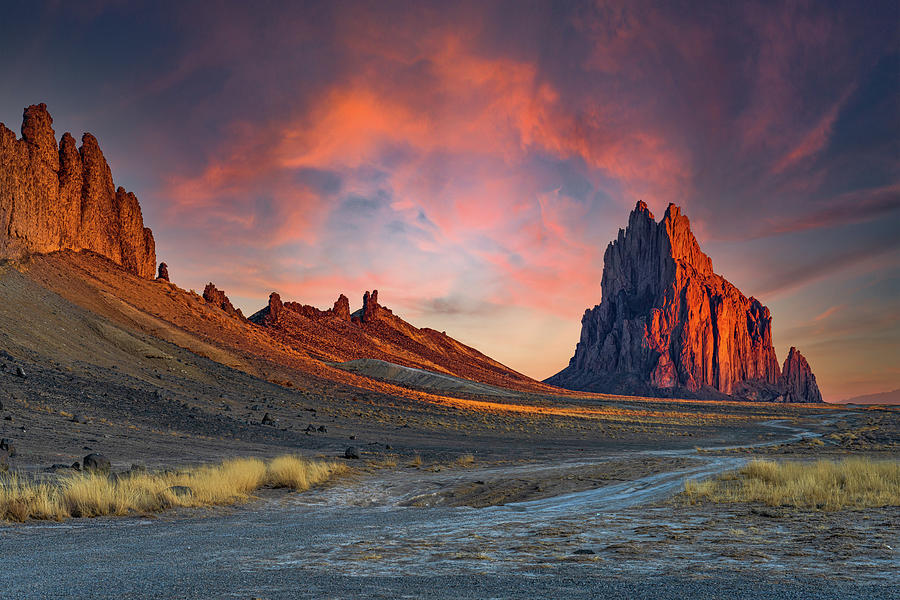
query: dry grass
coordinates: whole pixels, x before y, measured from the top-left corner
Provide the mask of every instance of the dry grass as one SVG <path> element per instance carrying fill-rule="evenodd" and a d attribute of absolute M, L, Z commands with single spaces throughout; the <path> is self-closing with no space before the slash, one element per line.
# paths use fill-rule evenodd
<path fill-rule="evenodd" d="M 64 476 L 56 483 L 35 483 L 23 481 L 14 474 L 0 480 L 0 520 L 21 522 L 28 519 L 61 520 L 72 517 L 89 517 L 157 512 L 174 507 L 191 507 L 225 505 L 247 500 L 253 492 L 265 486 L 284 487 L 302 491 L 348 470 L 344 464 L 336 462 L 314 461 L 295 456 L 282 456 L 266 462 L 253 458 L 232 459 L 217 465 L 208 465 L 170 472 L 154 473 L 138 472 L 121 475 L 114 480 L 102 474 L 80 473 Z M 179 489 L 179 485 L 190 490 Z"/>
<path fill-rule="evenodd" d="M 420 455 L 416 454 L 408 466 L 418 468 L 422 466 L 423 462 Z"/>
<path fill-rule="evenodd" d="M 821 460 L 814 462 L 778 462 L 767 460 L 754 460 L 739 470 L 708 481 L 686 481 L 684 495 L 690 502 L 707 501 L 722 503 L 737 503 L 758 502 L 773 506 L 786 506 L 830 510 L 892 506 L 900 506 L 900 461 L 894 460 L 876 461 L 863 458 L 849 458 L 839 461 Z"/>
<path fill-rule="evenodd" d="M 457 466 L 465 467 L 469 467 L 475 464 L 475 457 L 471 454 L 467 454 L 461 456 L 457 458 L 456 463 Z"/>

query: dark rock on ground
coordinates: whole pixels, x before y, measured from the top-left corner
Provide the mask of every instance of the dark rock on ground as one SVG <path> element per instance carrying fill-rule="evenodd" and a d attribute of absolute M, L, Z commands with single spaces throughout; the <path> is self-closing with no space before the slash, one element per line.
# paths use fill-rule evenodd
<path fill-rule="evenodd" d="M 15 446 L 12 439 L 6 438 L 2 438 L 0 441 L 0 450 L 6 451 L 10 457 L 16 456 L 16 451 Z"/>
<path fill-rule="evenodd" d="M 109 473 L 111 468 L 111 462 L 104 456 L 97 453 L 91 453 L 84 457 L 82 462 L 84 470 L 99 473 Z"/>
<path fill-rule="evenodd" d="M 344 458 L 349 459 L 359 459 L 360 455 L 358 449 L 353 446 L 349 446 L 345 451 Z"/>

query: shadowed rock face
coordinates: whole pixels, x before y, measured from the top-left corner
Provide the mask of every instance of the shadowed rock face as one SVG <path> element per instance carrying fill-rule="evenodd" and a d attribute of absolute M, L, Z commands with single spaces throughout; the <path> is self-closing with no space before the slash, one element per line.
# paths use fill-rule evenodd
<path fill-rule="evenodd" d="M 91 134 L 84 134 L 80 150 L 71 134 L 65 133 L 57 145 L 51 117 L 44 104 L 29 106 L 24 112 L 21 139 L 0 123 L 0 257 L 18 259 L 30 253 L 45 253 L 60 250 L 90 250 L 108 258 L 133 274 L 152 279 L 156 268 L 154 240 L 150 229 L 144 227 L 140 207 L 136 196 L 121 187 L 115 189 L 111 172 L 97 141 Z"/>
<path fill-rule="evenodd" d="M 782 370 L 782 386 L 785 402 L 823 402 L 815 377 L 807 361 L 795 347 L 791 347 Z"/>
<path fill-rule="evenodd" d="M 569 366 L 546 382 L 564 387 L 623 393 L 729 395 L 756 388 L 767 390 L 763 397 L 753 393 L 754 398 L 777 400 L 784 383 L 772 343 L 770 311 L 754 298 L 744 296 L 737 288 L 713 271 L 711 259 L 701 251 L 687 219 L 677 206 L 670 204 L 662 220 L 657 223 L 644 202 L 639 202 L 629 217 L 627 229 L 621 231 L 605 252 L 601 304 L 584 312 L 581 337 Z M 781 400 L 800 401 L 822 401 L 819 394 L 808 395 L 809 388 L 798 388 L 796 393 Z"/>

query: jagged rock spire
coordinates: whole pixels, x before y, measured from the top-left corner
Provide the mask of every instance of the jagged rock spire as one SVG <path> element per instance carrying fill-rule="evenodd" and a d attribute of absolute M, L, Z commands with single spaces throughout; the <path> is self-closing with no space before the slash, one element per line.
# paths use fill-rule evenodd
<path fill-rule="evenodd" d="M 154 240 L 150 229 L 144 228 L 140 206 L 136 197 L 121 187 L 115 189 L 111 172 L 95 137 L 84 133 L 80 150 L 71 134 L 65 133 L 57 146 L 52 119 L 44 103 L 27 107 L 23 113 L 22 138 L 18 140 L 14 133 L 0 123 L 0 257 L 18 259 L 30 253 L 43 253 L 61 250 L 90 250 L 106 257 L 139 277 L 153 278 L 156 266 Z"/>
<path fill-rule="evenodd" d="M 713 271 L 711 259 L 702 252 L 686 216 L 672 203 L 658 223 L 645 203 L 640 200 L 629 216 L 628 225 L 606 249 L 602 279 L 602 302 L 583 314 L 581 338 L 568 367 L 547 381 L 565 387 L 639 393 L 661 389 L 730 394 L 744 388 L 747 382 L 778 388 L 783 382 L 771 338 L 771 314 L 757 299 L 744 296 L 737 288 Z"/>

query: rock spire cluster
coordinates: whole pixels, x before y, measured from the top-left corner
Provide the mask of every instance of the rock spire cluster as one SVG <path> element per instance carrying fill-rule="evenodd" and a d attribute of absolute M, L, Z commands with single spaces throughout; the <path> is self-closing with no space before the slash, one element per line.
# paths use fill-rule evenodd
<path fill-rule="evenodd" d="M 19 259 L 31 253 L 46 253 L 61 250 L 89 250 L 106 257 L 134 274 L 148 279 L 155 276 L 155 245 L 151 230 L 144 227 L 140 206 L 134 194 L 114 185 L 112 174 L 95 137 L 85 132 L 80 148 L 70 133 L 64 133 L 58 145 L 52 125 L 53 121 L 44 103 L 25 108 L 20 140 L 11 130 L 0 124 L 0 258 Z"/>

